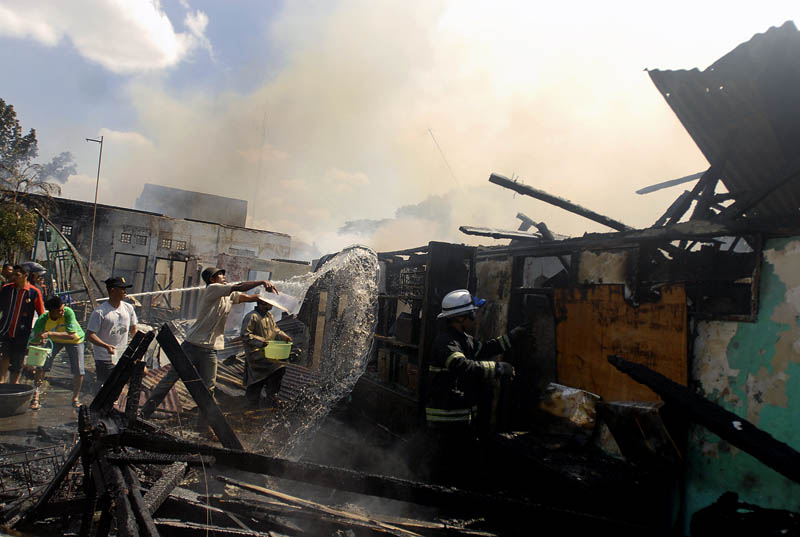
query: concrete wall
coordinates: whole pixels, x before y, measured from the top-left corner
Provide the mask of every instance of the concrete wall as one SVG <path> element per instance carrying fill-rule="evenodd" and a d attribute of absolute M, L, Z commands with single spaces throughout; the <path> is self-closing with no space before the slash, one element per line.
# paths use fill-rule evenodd
<path fill-rule="evenodd" d="M 114 265 L 115 254 L 120 253 L 145 256 L 147 260 L 143 285 L 143 292 L 153 290 L 156 258 L 184 260 L 194 259 L 202 266 L 217 264 L 220 254 L 229 254 L 235 256 L 249 256 L 254 259 L 289 258 L 291 254 L 291 238 L 288 234 L 197 221 L 176 219 L 152 213 L 98 204 L 97 208 L 91 271 L 99 283 L 111 276 Z M 65 225 L 72 226 L 72 233 L 68 238 L 84 258 L 88 259 L 90 250 L 93 204 L 74 200 L 56 199 L 49 219 L 58 227 Z M 36 257 L 43 258 L 41 242 Z M 123 233 L 130 236 L 130 242 L 123 242 Z M 76 280 L 73 288 L 80 287 Z M 170 241 L 169 246 L 163 241 Z"/>
<path fill-rule="evenodd" d="M 800 412 L 800 238 L 769 240 L 765 246 L 761 270 L 759 310 L 757 323 L 719 322 L 698 322 L 696 331 L 691 379 L 699 385 L 704 395 L 729 410 L 747 419 L 779 440 L 800 451 L 800 428 L 796 425 Z M 687 529 L 688 519 L 695 511 L 712 503 L 725 491 L 738 492 L 741 501 L 752 503 L 765 507 L 800 511 L 800 486 L 770 469 L 749 455 L 730 445 L 698 425 L 690 430 L 686 484 Z"/>
<path fill-rule="evenodd" d="M 246 222 L 247 208 L 247 201 L 243 200 L 151 184 L 145 184 L 141 193 L 135 203 L 135 209 L 162 214 L 174 218 L 181 218 L 208 221 L 221 224 L 244 227 Z"/>

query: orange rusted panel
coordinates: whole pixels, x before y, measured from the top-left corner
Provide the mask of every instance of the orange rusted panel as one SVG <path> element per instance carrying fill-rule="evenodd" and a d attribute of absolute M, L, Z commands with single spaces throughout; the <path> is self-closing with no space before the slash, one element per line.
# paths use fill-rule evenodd
<path fill-rule="evenodd" d="M 588 287 L 555 289 L 555 304 L 558 369 L 558 381 L 562 384 L 579 388 L 598 394 L 606 400 L 660 401 L 654 392 L 620 372 L 606 361 L 608 355 L 615 354 L 648 367 L 685 386 L 687 382 L 687 320 L 685 288 L 681 283 L 661 287 L 661 299 L 657 302 L 640 304 L 637 308 L 624 301 L 624 285 L 597 285 Z"/>

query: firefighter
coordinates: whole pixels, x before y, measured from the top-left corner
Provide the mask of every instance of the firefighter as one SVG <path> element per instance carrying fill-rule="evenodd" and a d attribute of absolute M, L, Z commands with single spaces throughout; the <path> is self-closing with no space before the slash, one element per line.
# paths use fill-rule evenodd
<path fill-rule="evenodd" d="M 442 312 L 436 317 L 444 322 L 432 345 L 427 377 L 426 420 L 428 428 L 433 436 L 434 453 L 430 462 L 431 477 L 440 481 L 457 479 L 467 458 L 476 456 L 477 440 L 476 421 L 480 394 L 497 381 L 514 379 L 514 367 L 509 363 L 492 359 L 511 348 L 512 344 L 528 334 L 525 326 L 517 327 L 509 333 L 483 343 L 475 341 L 471 333 L 474 329 L 476 313 L 486 300 L 473 298 L 469 291 L 461 289 L 449 293 L 442 299 Z"/>

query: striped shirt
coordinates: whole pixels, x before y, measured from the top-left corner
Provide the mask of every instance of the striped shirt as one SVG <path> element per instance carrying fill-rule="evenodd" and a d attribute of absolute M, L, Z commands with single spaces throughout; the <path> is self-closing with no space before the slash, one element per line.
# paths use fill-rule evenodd
<path fill-rule="evenodd" d="M 14 283 L 4 284 L 0 290 L 0 335 L 11 339 L 22 338 L 27 339 L 31 331 L 34 311 L 41 316 L 45 311 L 41 294 L 39 290 L 27 281 L 22 289 L 18 289 Z"/>

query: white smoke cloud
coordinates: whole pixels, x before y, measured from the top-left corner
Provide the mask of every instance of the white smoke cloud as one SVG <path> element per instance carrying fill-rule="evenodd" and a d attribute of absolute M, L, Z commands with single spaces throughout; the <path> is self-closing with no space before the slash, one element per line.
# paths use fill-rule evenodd
<path fill-rule="evenodd" d="M 249 200 L 251 226 L 285 232 L 325 253 L 358 241 L 385 250 L 417 246 L 432 240 L 493 244 L 495 240 L 466 237 L 457 228 L 466 225 L 517 229 L 517 211 L 548 224 L 553 232 L 571 235 L 608 229 L 546 204 L 487 183 L 490 173 L 518 176 L 520 180 L 639 228 L 650 225 L 680 192 L 672 189 L 641 197 L 633 193 L 638 187 L 704 170 L 707 164 L 642 68 L 704 66 L 778 20 L 714 26 L 730 31 L 711 46 L 702 21 L 683 21 L 682 16 L 665 14 L 662 26 L 641 23 L 643 6 L 622 18 L 617 4 L 595 4 L 577 12 L 570 3 L 542 10 L 539 3 L 495 2 L 489 10 L 484 3 L 449 1 L 408 3 L 344 0 L 334 3 L 288 2 L 269 27 L 270 47 L 286 56 L 264 85 L 248 93 L 166 90 L 157 77 L 137 77 L 127 92 L 139 113 L 139 132 L 151 145 L 122 140 L 114 159 L 109 154 L 106 177 L 121 189 L 117 198 L 134 200 L 145 181 Z M 348 220 L 391 218 L 371 236 L 338 234 L 337 230 Z"/>
<path fill-rule="evenodd" d="M 84 57 L 115 73 L 132 73 L 174 66 L 196 49 L 201 48 L 211 51 L 211 45 L 205 34 L 209 18 L 201 11 L 187 12 L 184 21 L 187 32 L 177 32 L 157 0 L 77 0 L 62 2 L 0 0 L 0 36 L 33 39 L 47 46 L 55 46 L 65 39 L 69 40 Z"/>

